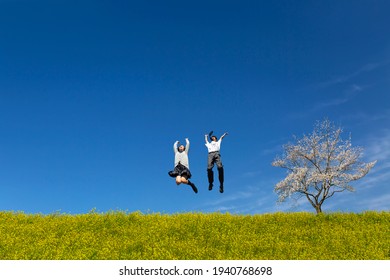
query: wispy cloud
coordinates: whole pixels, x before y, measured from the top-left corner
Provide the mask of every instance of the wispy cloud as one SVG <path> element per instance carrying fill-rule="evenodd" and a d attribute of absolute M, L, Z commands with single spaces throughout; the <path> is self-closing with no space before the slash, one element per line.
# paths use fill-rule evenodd
<path fill-rule="evenodd" d="M 351 193 L 347 192 L 342 193 L 326 202 L 326 209 L 333 211 L 357 211 L 361 212 L 370 210 L 377 211 L 390 210 L 390 193 L 386 185 L 382 184 L 376 184 L 375 187 L 363 189 L 364 184 L 360 184 L 362 187 L 356 186 L 356 192 Z M 360 182 L 363 183 L 364 179 Z"/>
<path fill-rule="evenodd" d="M 275 145 L 272 147 L 265 149 L 262 150 L 261 153 L 262 156 L 274 155 L 279 153 L 283 150 L 282 149 L 283 144 L 279 143 L 280 144 Z M 291 140 L 289 138 L 285 138 L 278 141 L 279 142 Z"/>
<path fill-rule="evenodd" d="M 368 157 L 371 159 L 374 159 L 380 161 L 390 162 L 390 129 L 386 129 L 380 134 L 382 135 L 377 135 L 373 137 L 369 137 L 368 141 L 369 145 L 366 149 Z"/>
<path fill-rule="evenodd" d="M 217 200 L 208 202 L 202 206 L 202 210 L 208 212 L 217 212 L 246 213 L 256 213 L 260 211 L 264 213 L 264 209 L 268 209 L 270 205 L 274 205 L 277 199 L 276 195 L 273 192 L 265 191 L 263 187 L 259 186 L 250 185 L 242 188 L 244 190 L 237 192 L 233 192 L 230 194 L 225 194 Z"/>
<path fill-rule="evenodd" d="M 243 176 L 245 178 L 256 177 L 262 174 L 262 171 L 250 171 L 243 173 L 242 177 Z"/>
<path fill-rule="evenodd" d="M 352 93 L 356 92 L 360 92 L 363 91 L 364 87 L 354 84 L 353 85 L 352 84 L 348 90 L 348 92 Z"/>
<path fill-rule="evenodd" d="M 299 118 L 306 117 L 308 113 L 312 114 L 317 112 L 319 111 L 326 110 L 333 107 L 338 107 L 343 105 L 346 104 L 354 99 L 359 94 L 366 90 L 369 86 L 365 86 L 356 84 L 353 84 L 349 86 L 336 97 L 324 99 L 323 101 L 320 101 L 312 106 L 307 110 L 306 109 L 304 113 L 300 112 L 299 113 L 295 112 L 294 113 L 291 117 L 295 118 Z"/>
<path fill-rule="evenodd" d="M 266 191 L 261 186 L 246 186 L 244 191 L 230 195 L 226 197 L 213 201 L 207 203 L 202 206 L 202 211 L 207 212 L 225 212 L 243 214 L 269 213 L 278 212 L 305 211 L 314 211 L 305 199 L 300 199 L 296 200 L 292 199 L 282 203 L 277 203 L 277 196 L 274 192 Z"/>
<path fill-rule="evenodd" d="M 357 196 L 354 202 L 358 208 L 368 210 L 390 210 L 390 188 L 388 187 L 390 180 L 390 129 L 386 129 L 374 136 L 370 136 L 367 140 L 368 144 L 365 149 L 365 157 L 367 161 L 372 161 L 377 160 L 377 164 L 373 168 L 367 175 L 355 183 L 355 185 L 357 192 Z"/>
<path fill-rule="evenodd" d="M 336 98 L 331 100 L 327 100 L 323 102 L 319 103 L 313 107 L 312 111 L 316 111 L 330 107 L 340 106 L 341 105 L 348 102 L 350 99 L 350 97 L 348 96 L 343 96 L 345 97 Z"/>
<path fill-rule="evenodd" d="M 337 107 L 347 103 L 353 99 L 358 93 L 358 92 L 363 90 L 362 87 L 355 85 L 355 89 L 342 94 L 341 96 L 333 98 L 334 99 L 328 99 L 321 101 L 316 104 L 314 104 L 309 108 L 303 111 L 294 111 L 289 117 L 294 119 L 298 119 L 305 118 L 310 114 L 311 114 L 315 113 L 319 111 L 326 110 L 333 107 Z M 360 90 L 357 89 L 359 88 Z"/>
<path fill-rule="evenodd" d="M 336 107 L 344 104 L 349 102 L 355 98 L 360 93 L 364 91 L 371 86 L 365 85 L 361 85 L 353 84 L 351 85 L 350 85 L 340 94 L 341 96 L 328 100 L 319 103 L 313 107 L 312 111 L 316 111 L 324 109 L 331 107 Z"/>
<path fill-rule="evenodd" d="M 363 66 L 357 70 L 348 74 L 338 76 L 338 77 L 322 82 L 316 84 L 311 87 L 319 89 L 347 82 L 354 78 L 359 76 L 359 75 L 373 71 L 381 67 L 387 66 L 390 62 L 390 61 L 382 61 L 384 62 L 379 62 L 369 63 Z"/>
<path fill-rule="evenodd" d="M 352 114 L 347 114 L 342 116 L 342 120 L 346 122 L 352 122 L 356 125 L 358 126 L 367 123 L 373 123 L 379 121 L 386 121 L 386 120 L 390 121 L 390 109 L 389 109 L 382 112 L 380 112 L 376 114 L 370 114 L 362 112 L 355 112 Z"/>
<path fill-rule="evenodd" d="M 219 200 L 211 201 L 207 202 L 206 206 L 211 207 L 218 207 L 221 205 L 225 205 L 229 204 L 234 203 L 237 201 L 253 197 L 256 195 L 258 195 L 255 189 L 248 189 L 244 191 L 235 192 L 229 195 L 226 195 L 221 198 L 217 199 Z"/>
<path fill-rule="evenodd" d="M 390 210 L 390 193 L 386 193 L 382 195 L 370 198 L 368 198 L 358 201 L 358 204 L 362 207 L 368 210 L 375 210 L 377 211 Z"/>
<path fill-rule="evenodd" d="M 381 184 L 387 184 L 390 180 L 390 130 L 384 130 L 380 135 L 372 136 L 368 138 L 367 142 L 369 143 L 365 149 L 365 158 L 369 161 L 378 161 L 374 167 L 366 177 L 361 179 L 364 181 L 358 183 L 362 183 L 365 188 L 372 188 L 376 187 Z M 390 187 L 388 191 L 390 195 Z"/>
<path fill-rule="evenodd" d="M 311 107 L 303 113 L 295 113 L 290 117 L 295 118 L 299 118 L 306 117 L 308 113 L 314 113 L 319 111 L 328 109 L 333 107 L 337 107 L 345 104 L 349 102 L 353 99 L 359 94 L 366 91 L 375 84 L 363 85 L 358 82 L 354 79 L 363 75 L 374 71 L 386 66 L 390 65 L 390 59 L 385 61 L 381 62 L 368 63 L 355 71 L 345 75 L 341 75 L 335 78 L 307 86 L 301 90 L 316 91 L 326 89 L 330 87 L 337 86 L 341 86 L 344 88 L 339 91 L 339 96 L 331 98 L 327 98 Z"/>

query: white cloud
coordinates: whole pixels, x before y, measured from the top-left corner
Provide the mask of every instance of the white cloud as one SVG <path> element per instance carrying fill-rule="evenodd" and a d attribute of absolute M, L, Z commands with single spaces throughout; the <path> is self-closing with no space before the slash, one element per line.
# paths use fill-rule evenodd
<path fill-rule="evenodd" d="M 374 189 L 381 185 L 387 185 L 390 180 L 390 130 L 385 130 L 381 135 L 373 136 L 367 139 L 368 144 L 365 149 L 365 153 L 367 161 L 373 161 L 377 160 L 377 163 L 367 175 L 355 184 L 360 188 L 372 188 Z M 390 195 L 390 188 L 388 188 L 388 191 Z"/>
<path fill-rule="evenodd" d="M 363 91 L 363 87 L 361 86 L 359 86 L 355 84 L 354 84 L 349 88 L 349 92 L 358 92 Z"/>
<path fill-rule="evenodd" d="M 390 122 L 390 109 L 376 114 L 369 114 L 361 112 L 355 112 L 352 114 L 348 115 L 344 115 L 342 118 L 343 120 L 352 122 L 356 124 L 356 125 L 360 125 L 366 123 L 371 123 L 379 121 L 389 120 Z"/>
<path fill-rule="evenodd" d="M 358 202 L 358 204 L 366 209 L 371 210 L 390 210 L 390 193 L 386 193 L 382 195 L 370 198 L 364 199 Z"/>
<path fill-rule="evenodd" d="M 357 94 L 361 93 L 362 92 L 368 88 L 368 86 L 363 86 L 355 84 L 351 84 L 341 95 L 343 95 L 340 97 L 324 101 L 318 104 L 313 107 L 312 111 L 316 111 L 327 108 L 332 107 L 336 107 L 344 104 L 349 102 L 357 96 Z"/>
<path fill-rule="evenodd" d="M 356 77 L 364 73 L 370 72 L 387 65 L 390 64 L 390 61 L 386 61 L 382 62 L 368 63 L 359 69 L 355 71 L 345 75 L 340 75 L 340 76 L 330 80 L 320 83 L 317 84 L 313 87 L 320 89 L 320 88 L 324 88 L 338 84 L 344 83 L 350 81 L 351 79 Z"/>
<path fill-rule="evenodd" d="M 273 147 L 266 149 L 265 149 L 261 151 L 261 155 L 265 156 L 268 155 L 274 155 L 282 152 L 283 150 L 283 144 L 277 144 L 279 145 L 274 145 Z M 286 139 L 284 139 L 282 140 L 288 141 L 287 137 Z M 280 139 L 279 143 L 281 141 Z"/>
<path fill-rule="evenodd" d="M 245 172 L 242 176 L 245 178 L 252 177 L 256 177 L 262 174 L 262 171 L 247 171 L 249 172 Z"/>
<path fill-rule="evenodd" d="M 213 201 L 207 202 L 206 207 L 219 207 L 220 205 L 224 205 L 235 202 L 236 201 L 252 197 L 255 195 L 259 195 L 254 192 L 256 191 L 250 190 L 246 191 L 243 191 L 235 192 L 229 195 L 225 195 L 217 200 L 215 201 Z"/>
<path fill-rule="evenodd" d="M 226 192 L 218 199 L 214 201 L 209 201 L 205 203 L 202 207 L 202 211 L 211 212 L 219 211 L 223 212 L 227 211 L 233 213 L 249 213 L 264 212 L 264 208 L 274 204 L 277 199 L 276 195 L 272 192 L 267 192 L 260 186 L 256 186 L 250 185 L 242 188 L 244 190 L 236 192 L 233 192 L 229 194 Z M 265 184 L 262 181 L 261 185 Z"/>
<path fill-rule="evenodd" d="M 351 99 L 348 97 L 340 97 L 342 98 L 337 98 L 330 100 L 325 101 L 321 103 L 320 103 L 313 107 L 312 111 L 315 111 L 329 107 L 339 106 L 343 104 L 348 102 Z"/>
<path fill-rule="evenodd" d="M 389 163 L 390 161 L 390 130 L 384 130 L 384 132 L 380 135 L 374 137 L 370 137 L 368 140 L 369 144 L 366 149 L 366 153 L 371 160 L 376 160 Z"/>

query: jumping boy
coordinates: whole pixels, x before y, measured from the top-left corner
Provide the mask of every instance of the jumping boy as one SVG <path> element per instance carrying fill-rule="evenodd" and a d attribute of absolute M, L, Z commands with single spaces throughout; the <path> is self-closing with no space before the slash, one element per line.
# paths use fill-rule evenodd
<path fill-rule="evenodd" d="M 205 135 L 205 144 L 208 150 L 208 160 L 207 171 L 209 186 L 209 190 L 212 190 L 213 186 L 214 178 L 214 173 L 212 169 L 213 169 L 215 163 L 217 164 L 220 186 L 220 193 L 224 193 L 224 170 L 222 162 L 220 153 L 221 143 L 222 139 L 229 133 L 224 133 L 220 138 L 218 141 L 216 136 L 212 135 L 213 132 L 209 132 L 211 133 Z M 211 142 L 208 142 L 208 136 L 210 136 Z"/>

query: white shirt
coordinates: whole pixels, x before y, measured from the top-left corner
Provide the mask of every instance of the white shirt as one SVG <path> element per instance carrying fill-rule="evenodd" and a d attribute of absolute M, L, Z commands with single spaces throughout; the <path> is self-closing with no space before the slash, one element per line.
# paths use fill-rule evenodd
<path fill-rule="evenodd" d="M 209 153 L 214 152 L 220 151 L 221 142 L 222 138 L 221 138 L 217 141 L 213 141 L 205 143 L 205 144 L 208 149 L 208 151 Z"/>

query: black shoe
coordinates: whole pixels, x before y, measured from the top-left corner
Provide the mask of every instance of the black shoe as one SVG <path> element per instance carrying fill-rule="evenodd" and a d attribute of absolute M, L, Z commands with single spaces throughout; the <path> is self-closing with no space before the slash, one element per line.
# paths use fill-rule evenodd
<path fill-rule="evenodd" d="M 188 182 L 188 183 L 192 188 L 195 193 L 198 193 L 198 190 L 194 183 L 193 183 L 189 181 Z"/>
<path fill-rule="evenodd" d="M 220 185 L 220 189 L 219 192 L 222 193 L 224 192 L 224 186 L 222 185 Z"/>
<path fill-rule="evenodd" d="M 208 190 L 211 191 L 213 187 L 213 184 L 211 183 L 210 182 Z"/>

